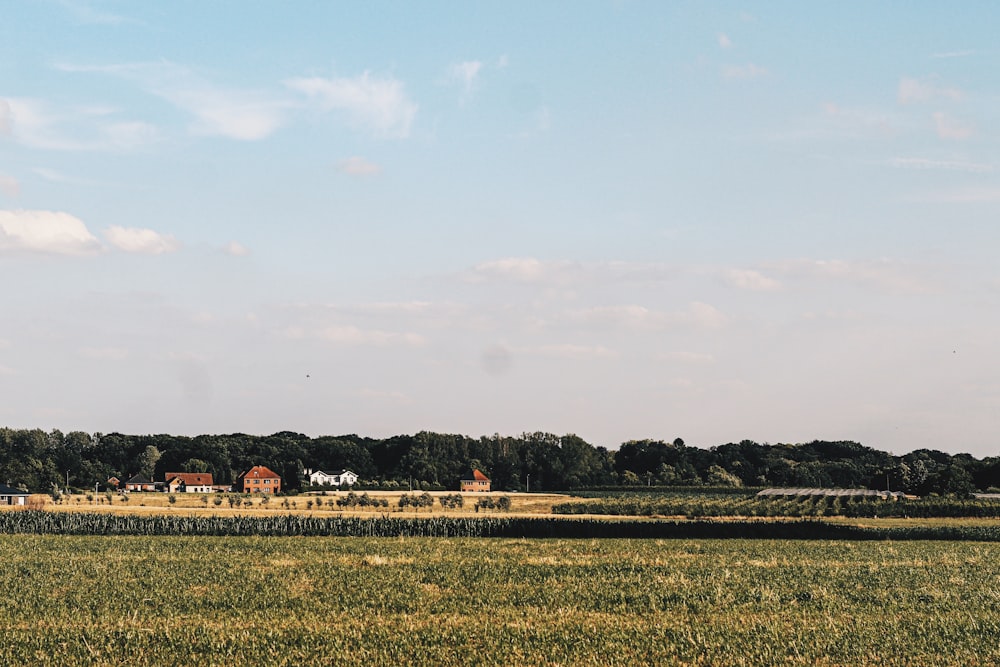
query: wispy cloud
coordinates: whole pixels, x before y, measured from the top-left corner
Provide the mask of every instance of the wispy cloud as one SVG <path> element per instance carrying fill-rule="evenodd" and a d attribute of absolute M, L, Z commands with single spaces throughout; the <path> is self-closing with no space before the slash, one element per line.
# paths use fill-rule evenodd
<path fill-rule="evenodd" d="M 917 293 L 933 293 L 939 291 L 939 287 L 930 279 L 932 271 L 927 267 L 916 266 L 908 263 L 890 259 L 866 260 L 826 260 L 804 259 L 770 263 L 765 266 L 769 271 L 784 276 L 786 286 L 791 287 L 793 282 L 800 282 L 804 280 L 825 280 L 876 288 L 892 292 Z"/>
<path fill-rule="evenodd" d="M 943 112 L 936 112 L 931 115 L 934 121 L 937 134 L 941 139 L 962 140 L 967 139 L 974 135 L 974 130 L 972 126 L 953 118 Z"/>
<path fill-rule="evenodd" d="M 920 79 L 905 77 L 899 81 L 897 98 L 900 104 L 904 105 L 928 102 L 941 99 L 955 101 L 962 99 L 963 93 L 959 89 L 942 85 L 935 79 Z"/>
<path fill-rule="evenodd" d="M 930 58 L 937 59 L 943 59 L 967 57 L 975 54 L 975 51 L 971 50 L 957 50 L 959 51 L 942 52 L 931 54 Z"/>
<path fill-rule="evenodd" d="M 126 228 L 118 226 L 111 226 L 104 231 L 103 235 L 110 244 L 119 250 L 130 253 L 157 255 L 175 251 L 180 248 L 180 243 L 171 236 L 162 234 L 150 229 L 136 228 Z"/>
<path fill-rule="evenodd" d="M 10 104 L 6 99 L 0 98 L 0 136 L 9 136 L 12 134 L 13 114 Z"/>
<path fill-rule="evenodd" d="M 717 42 L 720 48 L 725 49 L 729 49 L 733 47 L 733 43 L 727 35 L 723 33 L 718 33 L 717 38 Z"/>
<path fill-rule="evenodd" d="M 82 0 L 60 0 L 60 4 L 71 13 L 74 18 L 81 23 L 85 24 L 104 25 L 118 25 L 133 22 L 132 20 L 122 15 L 100 10 L 94 7 L 92 3 L 86 2 Z"/>
<path fill-rule="evenodd" d="M 17 197 L 20 191 L 20 184 L 16 179 L 6 174 L 0 173 L 0 192 L 10 197 Z"/>
<path fill-rule="evenodd" d="M 996 170 L 996 166 L 989 163 L 979 163 L 963 161 L 929 159 L 925 158 L 907 158 L 897 157 L 887 161 L 887 165 L 898 168 L 924 170 L 942 170 L 972 173 L 988 173 Z"/>
<path fill-rule="evenodd" d="M 681 326 L 693 326 L 703 328 L 718 328 L 728 323 L 729 319 L 726 315 L 710 304 L 699 302 L 692 302 L 685 310 L 668 312 L 636 304 L 612 306 L 601 306 L 576 310 L 567 314 L 569 318 L 581 324 L 601 325 L 628 329 L 651 330 L 659 330 Z"/>
<path fill-rule="evenodd" d="M 827 123 L 834 125 L 837 132 L 852 136 L 862 136 L 875 134 L 885 136 L 895 134 L 897 125 L 896 120 L 892 116 L 880 111 L 870 109 L 846 107 L 829 102 L 822 105 L 823 113 Z"/>
<path fill-rule="evenodd" d="M 39 210 L 0 210 L 0 253 L 25 252 L 64 255 L 88 255 L 100 252 L 101 248 L 100 242 L 89 231 L 81 220 L 67 213 Z"/>
<path fill-rule="evenodd" d="M 745 269 L 731 269 L 725 273 L 724 278 L 729 285 L 740 289 L 755 291 L 774 291 L 781 288 L 781 283 L 774 279 L 770 278 L 755 270 Z"/>
<path fill-rule="evenodd" d="M 597 262 L 579 262 L 564 260 L 541 260 L 530 257 L 509 257 L 479 263 L 461 275 L 466 282 L 498 281 L 520 283 L 562 285 L 582 284 L 590 282 L 631 282 L 646 283 L 674 279 L 678 274 L 678 269 L 668 264 L 611 261 Z"/>
<path fill-rule="evenodd" d="M 236 257 L 242 257 L 247 256 L 251 253 L 250 249 L 237 241 L 233 240 L 226 245 L 222 250 L 227 254 Z"/>
<path fill-rule="evenodd" d="M 195 117 L 190 129 L 195 134 L 226 137 L 239 140 L 258 140 L 269 136 L 284 124 L 288 110 L 293 106 L 291 101 L 265 91 L 230 88 L 212 83 L 188 68 L 169 62 L 136 63 L 100 66 L 61 64 L 57 68 L 67 72 L 100 73 L 124 78 L 135 82 L 145 91 L 162 99 Z"/>
<path fill-rule="evenodd" d="M 751 63 L 747 63 L 742 65 L 727 65 L 722 67 L 722 76 L 727 79 L 734 80 L 753 80 L 767 76 L 770 72 L 765 68 Z"/>
<path fill-rule="evenodd" d="M 417 105 L 406 95 L 404 83 L 391 77 L 378 77 L 366 72 L 357 77 L 306 77 L 289 79 L 285 83 L 287 87 L 316 101 L 324 111 L 342 111 L 348 114 L 354 124 L 365 127 L 381 136 L 407 137 L 418 109 Z"/>
<path fill-rule="evenodd" d="M 452 64 L 448 69 L 446 76 L 447 82 L 456 83 L 462 87 L 465 93 L 470 93 L 476 85 L 478 77 L 484 65 L 482 61 L 474 60 L 476 61 L 468 61 Z"/>
<path fill-rule="evenodd" d="M 364 329 L 354 325 L 340 324 L 313 329 L 305 329 L 301 327 L 294 327 L 287 329 L 285 333 L 286 337 L 294 339 L 310 338 L 322 340 L 333 344 L 354 346 L 361 345 L 388 346 L 394 345 L 413 346 L 421 346 L 426 342 L 423 336 L 409 332 L 397 332 L 374 329 Z"/>
<path fill-rule="evenodd" d="M 354 156 L 341 160 L 338 164 L 338 170 L 344 173 L 355 176 L 372 176 L 381 173 L 381 168 L 379 165 L 359 156 Z"/>
<path fill-rule="evenodd" d="M 0 132 L 12 136 L 14 140 L 32 148 L 67 151 L 128 151 L 143 147 L 159 140 L 160 134 L 154 126 L 143 122 L 116 120 L 117 113 L 114 109 L 87 107 L 54 108 L 40 100 L 23 98 L 8 98 L 0 101 Z"/>

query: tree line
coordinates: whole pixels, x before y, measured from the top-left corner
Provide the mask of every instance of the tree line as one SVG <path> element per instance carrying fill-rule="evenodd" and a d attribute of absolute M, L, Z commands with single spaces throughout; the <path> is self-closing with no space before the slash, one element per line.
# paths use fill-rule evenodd
<path fill-rule="evenodd" d="M 92 489 L 114 476 L 123 480 L 137 473 L 158 481 L 167 472 L 211 472 L 217 484 L 229 484 L 252 465 L 265 465 L 283 477 L 283 488 L 291 492 L 307 488 L 302 469 L 350 469 L 359 475 L 361 487 L 456 490 L 461 477 L 478 468 L 491 478 L 494 491 L 562 491 L 604 487 L 705 486 L 884 488 L 916 494 L 963 494 L 1000 488 L 1000 457 L 982 458 L 921 448 L 900 457 L 851 441 L 816 441 L 800 444 L 762 444 L 747 440 L 704 449 L 686 445 L 682 439 L 625 441 L 617 450 L 592 445 L 574 434 L 558 435 L 543 432 L 477 437 L 429 432 L 378 439 L 354 435 L 312 437 L 288 431 L 267 435 L 240 434 L 187 436 L 111 434 L 0 428 L 0 481 L 36 492 L 50 492 L 54 487 Z"/>

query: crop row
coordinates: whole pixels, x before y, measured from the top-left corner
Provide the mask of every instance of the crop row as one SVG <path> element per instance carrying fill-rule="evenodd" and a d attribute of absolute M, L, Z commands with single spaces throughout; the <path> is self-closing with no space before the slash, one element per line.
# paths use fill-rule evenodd
<path fill-rule="evenodd" d="M 600 520 L 587 518 L 484 517 L 478 518 L 435 517 L 430 518 L 360 517 L 309 517 L 287 514 L 267 516 L 147 516 L 88 513 L 63 513 L 28 510 L 0 513 L 0 534 L 122 535 L 165 536 L 276 536 L 386 537 L 586 538 L 622 538 L 655 539 L 687 538 L 905 540 L 951 540 L 1000 541 L 1000 526 L 953 526 L 865 527 L 827 523 L 813 518 L 792 521 L 733 520 L 677 521 Z"/>
<path fill-rule="evenodd" d="M 1000 501 L 982 499 L 932 498 L 890 501 L 864 498 L 809 496 L 778 498 L 699 497 L 672 494 L 656 497 L 622 496 L 560 503 L 553 506 L 553 513 L 567 515 L 660 516 L 684 516 L 690 518 L 725 517 L 819 517 L 842 516 L 854 518 L 896 517 L 901 518 L 1000 518 Z"/>

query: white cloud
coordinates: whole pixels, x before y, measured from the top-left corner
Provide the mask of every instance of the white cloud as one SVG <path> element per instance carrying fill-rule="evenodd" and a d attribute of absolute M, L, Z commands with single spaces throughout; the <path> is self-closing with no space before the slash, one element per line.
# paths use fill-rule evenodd
<path fill-rule="evenodd" d="M 720 33 L 717 35 L 717 39 L 719 47 L 724 49 L 728 49 L 732 48 L 733 44 L 731 40 L 725 33 Z"/>
<path fill-rule="evenodd" d="M 350 175 L 361 176 L 368 176 L 375 175 L 381 172 L 381 168 L 379 165 L 369 161 L 362 157 L 357 156 L 353 156 L 340 161 L 337 168 L 342 172 Z"/>
<path fill-rule="evenodd" d="M 17 375 L 17 371 L 7 366 L 0 364 L 0 376 L 13 376 Z"/>
<path fill-rule="evenodd" d="M 612 261 L 598 262 L 574 262 L 563 260 L 541 260 L 530 257 L 510 257 L 479 263 L 462 275 L 467 282 L 506 281 L 525 283 L 545 283 L 553 285 L 573 285 L 596 282 L 618 282 L 641 283 L 658 282 L 675 278 L 678 272 L 675 267 L 656 263 L 639 263 Z"/>
<path fill-rule="evenodd" d="M 743 65 L 730 65 L 722 67 L 722 74 L 724 78 L 736 80 L 751 80 L 760 78 L 768 75 L 769 71 L 765 68 L 756 65 L 752 63 L 748 63 Z"/>
<path fill-rule="evenodd" d="M 123 16 L 99 10 L 93 7 L 89 3 L 76 0 L 61 0 L 60 4 L 65 8 L 70 11 L 75 18 L 80 22 L 85 24 L 104 25 L 118 25 L 132 21 Z"/>
<path fill-rule="evenodd" d="M 19 182 L 14 178 L 6 174 L 0 173 L 0 192 L 12 198 L 18 196 L 20 189 Z"/>
<path fill-rule="evenodd" d="M 85 255 L 97 253 L 102 249 L 100 243 L 87 229 L 82 221 L 68 213 L 37 210 L 20 210 L 12 211 L 0 210 L 0 253 L 22 251 L 66 255 Z"/>
<path fill-rule="evenodd" d="M 987 163 L 978 163 L 962 161 L 940 160 L 921 158 L 904 158 L 898 157 L 888 160 L 889 166 L 907 169 L 930 169 L 954 171 L 973 173 L 987 173 L 995 171 L 995 165 Z"/>
<path fill-rule="evenodd" d="M 955 101 L 962 99 L 963 94 L 959 89 L 940 85 L 934 79 L 918 79 L 905 77 L 900 80 L 897 96 L 899 103 L 904 105 L 927 102 L 938 99 L 943 99 Z"/>
<path fill-rule="evenodd" d="M 931 55 L 931 58 L 936 59 L 943 59 L 965 57 L 975 54 L 975 51 L 971 50 L 961 50 L 957 51 L 935 53 Z"/>
<path fill-rule="evenodd" d="M 705 328 L 718 328 L 728 323 L 728 317 L 712 305 L 700 302 L 692 302 L 686 310 L 673 312 L 658 311 L 637 304 L 596 307 L 574 311 L 569 314 L 571 318 L 584 323 L 615 326 L 630 329 L 655 330 L 680 326 L 693 326 Z"/>
<path fill-rule="evenodd" d="M 13 114 L 10 104 L 6 99 L 0 98 L 0 136 L 10 136 L 12 132 Z"/>
<path fill-rule="evenodd" d="M 176 251 L 180 246 L 179 242 L 171 236 L 158 233 L 153 230 L 140 228 L 126 228 L 118 226 L 111 226 L 103 232 L 104 236 L 111 245 L 124 252 L 156 255 Z"/>
<path fill-rule="evenodd" d="M 150 124 L 134 121 L 119 121 L 115 119 L 117 112 L 112 109 L 92 107 L 72 107 L 64 109 L 54 109 L 40 100 L 21 98 L 9 98 L 1 103 L 6 105 L 7 120 L 3 120 L 4 112 L 0 104 L 0 131 L 4 130 L 18 142 L 33 148 L 68 151 L 130 151 L 158 141 L 160 137 L 159 131 Z"/>
<path fill-rule="evenodd" d="M 340 345 L 363 345 L 386 346 L 400 345 L 405 346 L 420 346 L 426 343 L 424 338 L 418 334 L 406 332 L 402 333 L 373 329 L 363 329 L 354 325 L 335 325 L 312 329 L 307 329 L 300 327 L 291 327 L 285 330 L 285 336 L 292 339 L 313 338 Z"/>
<path fill-rule="evenodd" d="M 569 262 L 550 262 L 544 263 L 536 258 L 502 258 L 481 263 L 476 265 L 469 276 L 472 280 L 487 278 L 496 278 L 521 282 L 537 282 L 557 271 L 569 267 Z"/>
<path fill-rule="evenodd" d="M 190 87 L 176 89 L 160 88 L 157 93 L 178 107 L 194 115 L 198 119 L 191 129 L 194 133 L 211 136 L 221 136 L 238 140 L 251 141 L 263 139 L 274 133 L 284 122 L 284 104 L 259 92 L 228 90 L 211 87 L 207 84 L 198 84 Z"/>
<path fill-rule="evenodd" d="M 478 61 L 469 61 L 453 64 L 449 67 L 447 75 L 448 81 L 460 84 L 466 93 L 471 92 L 477 82 L 477 78 L 483 67 L 483 62 Z"/>
<path fill-rule="evenodd" d="M 224 252 L 232 256 L 241 257 L 250 255 L 250 249 L 235 240 L 227 244 L 224 248 Z"/>
<path fill-rule="evenodd" d="M 794 260 L 772 264 L 767 267 L 773 272 L 782 274 L 791 279 L 818 279 L 849 283 L 870 287 L 875 287 L 894 292 L 927 293 L 938 291 L 927 279 L 928 269 L 888 259 L 874 260 Z"/>
<path fill-rule="evenodd" d="M 849 108 L 843 107 L 833 103 L 824 103 L 823 108 L 824 117 L 833 122 L 840 133 L 852 136 L 864 136 L 874 133 L 884 136 L 892 135 L 895 131 L 895 124 L 891 116 L 876 110 Z"/>
<path fill-rule="evenodd" d="M 943 139 L 963 140 L 971 137 L 974 133 L 973 127 L 954 119 L 942 112 L 936 112 L 932 114 L 938 136 Z"/>
<path fill-rule="evenodd" d="M 387 77 L 374 77 L 368 71 L 354 78 L 341 77 L 323 78 L 319 77 L 297 78 L 285 81 L 289 88 L 317 100 L 322 109 L 330 111 L 343 111 L 349 114 L 355 124 L 366 127 L 380 135 L 402 137 L 408 137 L 418 106 L 406 95 L 402 81 Z"/>
<path fill-rule="evenodd" d="M 166 100 L 176 107 L 193 115 L 196 119 L 190 130 L 196 134 L 226 137 L 246 141 L 264 139 L 284 124 L 286 110 L 292 105 L 287 101 L 262 91 L 226 88 L 208 81 L 184 67 L 167 62 L 154 63 L 138 63 L 103 66 L 59 65 L 59 69 L 69 72 L 94 72 L 116 76 L 136 82 L 149 93 Z"/>
<path fill-rule="evenodd" d="M 754 270 L 733 269 L 726 272 L 725 277 L 727 283 L 736 288 L 757 291 L 773 291 L 781 288 L 781 283 Z"/>

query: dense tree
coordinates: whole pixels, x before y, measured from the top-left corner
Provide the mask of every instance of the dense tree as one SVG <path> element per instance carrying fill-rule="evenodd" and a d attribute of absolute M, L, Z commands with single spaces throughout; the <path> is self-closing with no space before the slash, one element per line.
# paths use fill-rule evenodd
<path fill-rule="evenodd" d="M 1000 486 L 1000 457 L 977 460 L 973 456 L 922 449 L 897 457 L 851 441 L 817 441 L 801 444 L 761 444 L 747 440 L 706 449 L 687 446 L 683 440 L 631 440 L 616 450 L 596 447 L 577 436 L 535 432 L 512 436 L 467 436 L 429 432 L 375 439 L 353 435 L 311 437 L 288 431 L 262 436 L 239 434 L 194 436 L 103 434 L 0 428 L 0 482 L 20 485 L 45 494 L 65 485 L 88 488 L 105 483 L 111 474 L 121 478 L 139 472 L 158 480 L 169 470 L 212 473 L 218 483 L 227 484 L 253 465 L 266 465 L 283 476 L 283 487 L 292 492 L 307 482 L 301 476 L 302 467 L 331 470 L 348 468 L 361 475 L 362 483 L 383 488 L 457 489 L 458 479 L 476 467 L 491 477 L 494 490 L 524 490 L 529 482 L 532 491 L 556 491 L 613 485 L 814 486 L 849 488 L 889 488 L 924 495 L 933 493 L 961 495 Z"/>

